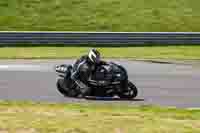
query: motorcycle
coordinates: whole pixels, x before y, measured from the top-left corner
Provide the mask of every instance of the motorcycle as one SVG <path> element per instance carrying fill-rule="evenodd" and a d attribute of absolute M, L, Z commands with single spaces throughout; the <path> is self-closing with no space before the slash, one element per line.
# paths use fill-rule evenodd
<path fill-rule="evenodd" d="M 109 62 L 108 65 L 102 65 L 98 67 L 94 73 L 95 74 L 92 74 L 87 82 L 88 86 L 91 88 L 90 94 L 87 96 L 102 97 L 113 97 L 117 95 L 119 98 L 124 99 L 132 99 L 136 97 L 138 93 L 138 90 L 136 86 L 128 79 L 128 75 L 126 70 L 122 65 L 114 63 L 115 62 Z M 57 65 L 55 68 L 56 73 L 58 73 L 59 78 L 58 78 L 56 83 L 57 89 L 59 92 L 65 96 L 72 97 L 77 97 L 81 96 L 81 92 L 79 87 L 78 86 L 75 81 L 74 81 L 70 78 L 73 71 L 73 67 L 72 65 L 60 64 L 62 65 Z"/>

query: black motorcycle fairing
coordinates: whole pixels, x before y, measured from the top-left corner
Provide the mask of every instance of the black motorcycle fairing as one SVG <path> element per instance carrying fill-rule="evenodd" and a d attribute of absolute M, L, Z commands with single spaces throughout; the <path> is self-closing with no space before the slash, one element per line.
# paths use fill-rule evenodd
<path fill-rule="evenodd" d="M 91 96 L 107 96 L 118 95 L 123 93 L 127 91 L 125 90 L 128 90 L 128 77 L 126 69 L 122 66 L 118 64 L 111 62 L 105 65 L 100 65 L 93 74 L 92 74 L 87 82 L 88 86 L 91 87 Z M 71 76 L 66 76 L 69 71 L 70 74 L 68 75 L 72 74 L 71 66 L 65 73 L 66 74 L 65 77 L 67 77 L 65 83 L 68 88 L 73 89 L 73 88 L 78 89 L 76 83 L 71 78 Z"/>
<path fill-rule="evenodd" d="M 96 93 L 97 94 L 104 92 L 104 94 L 108 92 L 111 92 L 120 93 L 125 90 L 127 89 L 127 85 L 128 81 L 126 80 L 128 80 L 126 71 L 124 71 L 125 69 L 121 66 L 118 65 L 114 63 L 108 63 L 110 64 L 106 65 L 99 66 L 91 79 L 91 80 L 88 81 L 90 85 Z"/>
<path fill-rule="evenodd" d="M 66 74 L 64 73 L 68 72 L 72 70 L 72 65 L 60 64 L 62 65 L 56 65 L 55 68 L 56 72 L 60 74 L 63 73 L 61 74 Z"/>
<path fill-rule="evenodd" d="M 97 67 L 95 72 L 91 75 L 91 79 L 94 80 L 98 81 L 103 80 L 109 80 L 113 77 L 110 77 L 109 72 L 105 66 L 106 65 L 101 65 L 103 66 L 99 66 Z"/>

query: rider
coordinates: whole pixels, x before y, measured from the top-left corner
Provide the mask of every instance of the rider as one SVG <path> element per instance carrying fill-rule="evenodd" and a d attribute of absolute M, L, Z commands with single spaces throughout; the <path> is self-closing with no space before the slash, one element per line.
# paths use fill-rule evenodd
<path fill-rule="evenodd" d="M 79 87 L 81 92 L 83 95 L 84 96 L 89 94 L 90 90 L 89 86 L 87 85 L 87 81 L 92 73 L 95 71 L 98 65 L 105 65 L 108 63 L 102 60 L 101 61 L 101 56 L 99 51 L 93 48 L 94 49 L 91 49 L 87 55 L 80 56 L 82 57 L 76 61 L 73 66 L 73 72 L 71 76 L 71 77 L 76 83 Z"/>

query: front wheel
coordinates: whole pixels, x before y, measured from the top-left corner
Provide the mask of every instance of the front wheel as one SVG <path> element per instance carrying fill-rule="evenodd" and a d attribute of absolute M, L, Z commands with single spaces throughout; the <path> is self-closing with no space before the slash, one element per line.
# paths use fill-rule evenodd
<path fill-rule="evenodd" d="M 57 86 L 57 90 L 62 94 L 65 96 L 72 97 L 77 97 L 80 93 L 78 90 L 74 89 L 72 89 L 66 88 L 64 84 L 65 84 L 64 79 L 58 79 L 56 84 Z"/>
<path fill-rule="evenodd" d="M 56 84 L 57 88 L 58 91 L 65 96 L 67 95 L 67 90 L 65 90 L 63 86 L 64 86 L 64 79 L 58 79 Z"/>
<path fill-rule="evenodd" d="M 126 92 L 122 93 L 119 95 L 121 99 L 122 98 L 131 99 L 135 98 L 138 94 L 138 92 L 137 88 L 132 82 L 128 81 L 128 90 Z"/>

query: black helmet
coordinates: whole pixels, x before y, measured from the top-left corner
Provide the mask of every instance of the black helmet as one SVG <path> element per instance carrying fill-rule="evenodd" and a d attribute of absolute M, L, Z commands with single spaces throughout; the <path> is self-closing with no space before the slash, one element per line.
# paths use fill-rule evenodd
<path fill-rule="evenodd" d="M 95 63 L 99 63 L 100 61 L 100 52 L 95 49 L 91 49 L 88 54 L 88 57 L 91 62 Z"/>

